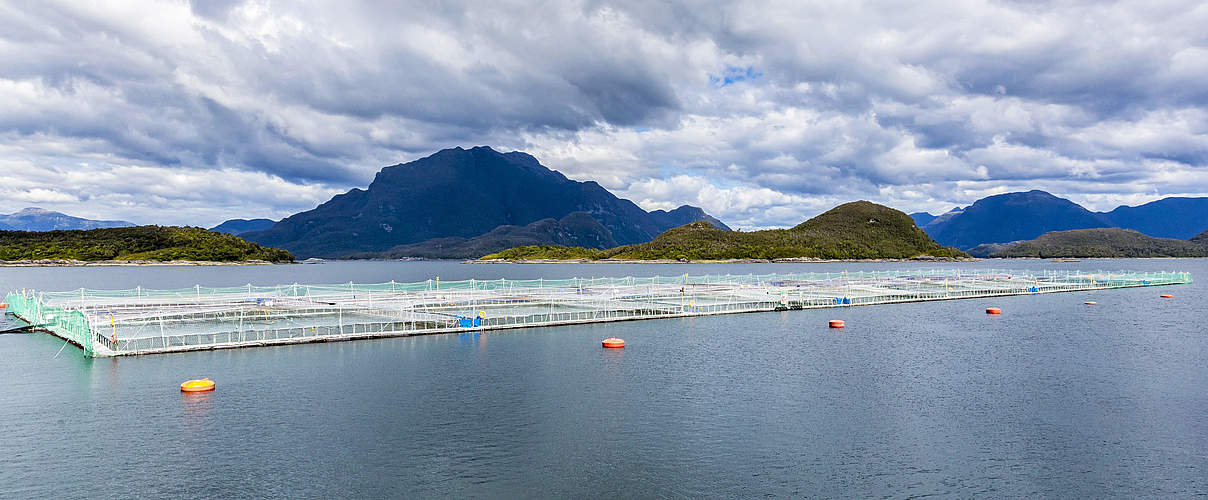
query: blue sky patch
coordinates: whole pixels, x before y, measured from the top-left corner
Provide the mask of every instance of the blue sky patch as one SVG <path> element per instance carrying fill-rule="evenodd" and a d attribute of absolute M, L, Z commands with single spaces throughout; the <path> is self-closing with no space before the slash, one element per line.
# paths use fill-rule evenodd
<path fill-rule="evenodd" d="M 757 70 L 752 66 L 743 67 L 727 66 L 722 76 L 709 75 L 709 85 L 717 87 L 725 87 L 739 82 L 753 80 L 760 78 L 764 74 Z"/>

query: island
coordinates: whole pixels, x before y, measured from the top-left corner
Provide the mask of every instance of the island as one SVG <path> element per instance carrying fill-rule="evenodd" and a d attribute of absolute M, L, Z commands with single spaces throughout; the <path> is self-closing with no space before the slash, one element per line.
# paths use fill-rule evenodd
<path fill-rule="evenodd" d="M 249 242 L 237 236 L 194 227 L 156 226 L 138 226 L 87 230 L 29 231 L 0 231 L 0 265 L 129 265 L 143 263 L 215 264 L 258 263 L 284 263 L 293 261 L 294 257 L 290 252 Z"/>
<path fill-rule="evenodd" d="M 1094 228 L 1048 232 L 1035 239 L 1004 244 L 983 244 L 970 250 L 971 254 L 981 257 L 1008 258 L 1130 258 L 1191 257 L 1208 257 L 1208 230 L 1188 240 L 1152 237 L 1130 229 L 1114 228 Z"/>
<path fill-rule="evenodd" d="M 474 262 L 577 261 L 717 261 L 833 260 L 944 259 L 969 258 L 967 254 L 957 249 L 940 245 L 916 226 L 913 219 L 903 212 L 867 201 L 857 201 L 841 205 L 791 228 L 750 231 L 724 231 L 705 221 L 698 221 L 668 230 L 649 242 L 599 249 L 554 245 L 537 245 L 521 246 L 484 256 Z"/>

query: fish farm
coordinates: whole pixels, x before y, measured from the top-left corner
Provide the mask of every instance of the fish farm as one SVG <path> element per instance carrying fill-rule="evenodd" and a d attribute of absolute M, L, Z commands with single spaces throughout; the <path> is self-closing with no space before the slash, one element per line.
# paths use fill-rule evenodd
<path fill-rule="evenodd" d="M 465 332 L 616 321 L 944 300 L 1191 283 L 1189 272 L 1117 272 L 970 270 L 936 270 L 703 276 L 444 281 L 437 279 L 414 283 L 254 286 L 215 288 L 104 290 L 81 289 L 67 292 L 16 291 L 6 296 L 7 312 L 26 324 L 23 329 L 50 333 L 81 348 L 87 358 L 343 340 Z"/>

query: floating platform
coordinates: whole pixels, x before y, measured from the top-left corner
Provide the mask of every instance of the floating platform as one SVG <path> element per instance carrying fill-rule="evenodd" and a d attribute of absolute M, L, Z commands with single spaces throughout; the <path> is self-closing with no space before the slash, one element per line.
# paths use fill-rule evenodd
<path fill-rule="evenodd" d="M 255 286 L 161 290 L 78 290 L 66 292 L 18 291 L 7 295 L 8 311 L 31 327 L 58 336 L 80 347 L 87 357 L 130 355 L 384 337 L 406 336 L 630 320 L 987 297 L 1191 283 L 1189 272 L 1150 273 L 1057 271 L 962 270 L 934 270 L 787 274 L 509 280 L 428 281 L 415 283 Z"/>

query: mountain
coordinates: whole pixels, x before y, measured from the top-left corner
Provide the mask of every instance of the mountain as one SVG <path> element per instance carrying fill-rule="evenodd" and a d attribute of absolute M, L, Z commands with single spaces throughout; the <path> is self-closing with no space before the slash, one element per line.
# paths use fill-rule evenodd
<path fill-rule="evenodd" d="M 70 216 L 61 213 L 38 208 L 30 207 L 10 215 L 0 214 L 0 230 L 29 231 L 76 230 L 84 230 L 101 228 L 128 227 L 135 226 L 131 222 L 113 220 L 92 220 Z"/>
<path fill-rule="evenodd" d="M 945 224 L 953 218 L 960 215 L 964 209 L 960 207 L 954 207 L 953 209 L 936 217 L 926 224 L 924 225 L 920 225 L 918 226 L 926 231 L 928 227 L 938 227 Z"/>
<path fill-rule="evenodd" d="M 476 147 L 471 149 L 451 148 L 415 161 L 383 168 L 366 189 L 354 189 L 333 198 L 314 209 L 288 217 L 267 230 L 242 233 L 242 237 L 270 246 L 285 248 L 300 256 L 343 256 L 358 252 L 381 252 L 398 246 L 451 237 L 471 239 L 505 225 L 522 226 L 547 218 L 560 219 L 576 211 L 585 212 L 607 229 L 618 245 L 648 241 L 670 227 L 661 223 L 687 212 L 681 208 L 661 216 L 648 213 L 630 201 L 618 198 L 595 182 L 577 182 L 543 166 L 532 156 L 519 152 L 500 153 L 488 147 Z"/>
<path fill-rule="evenodd" d="M 210 229 L 212 231 L 238 235 L 244 233 L 256 231 L 262 231 L 270 228 L 277 223 L 276 221 L 260 218 L 262 219 L 230 219 Z"/>
<path fill-rule="evenodd" d="M 1208 228 L 1208 198 L 1170 197 L 1134 207 L 1128 206 L 1121 206 L 1109 212 L 1103 213 L 1112 226 L 1133 229 L 1150 236 L 1165 238 L 1188 239 Z"/>
<path fill-rule="evenodd" d="M 394 259 L 412 257 L 458 259 L 477 258 L 481 256 L 519 246 L 568 246 L 601 249 L 613 247 L 618 245 L 609 230 L 585 212 L 573 212 L 560 220 L 551 218 L 543 219 L 524 226 L 507 225 L 499 226 L 487 233 L 469 239 L 457 237 L 436 238 L 418 243 L 397 246 L 383 252 L 366 252 L 350 254 L 345 257 L 356 259 Z M 649 213 L 660 226 L 681 225 L 695 221 L 707 221 L 727 231 L 728 227 L 698 208 L 685 205 L 669 212 L 659 210 Z"/>
<path fill-rule="evenodd" d="M 918 227 L 922 227 L 931 222 L 938 217 L 927 212 L 916 212 L 914 213 L 910 213 L 909 215 Z"/>
<path fill-rule="evenodd" d="M 476 258 L 513 247 L 531 245 L 560 245 L 590 248 L 609 248 L 617 245 L 609 230 L 585 212 L 573 212 L 559 220 L 550 218 L 540 220 L 524 226 L 502 225 L 485 234 L 468 239 L 458 237 L 438 238 L 419 243 L 397 246 L 384 252 L 352 254 L 351 258 L 387 258 L 394 259 L 408 257 L 437 258 L 455 258 L 459 259 Z"/>
<path fill-rule="evenodd" d="M 719 220 L 711 216 L 699 208 L 687 205 L 683 205 L 671 211 L 657 210 L 649 213 L 650 217 L 661 227 L 665 230 L 698 221 L 703 221 L 708 222 L 715 227 L 728 231 L 731 229 Z"/>
<path fill-rule="evenodd" d="M 1021 241 L 1013 241 L 1015 242 L 997 243 L 983 243 L 966 250 L 969 255 L 976 258 L 986 258 L 991 257 L 998 253 L 1014 245 L 1023 242 Z"/>
<path fill-rule="evenodd" d="M 1095 228 L 1087 229 L 1049 232 L 1033 240 L 1017 243 L 990 255 L 994 257 L 1035 257 L 1044 258 L 1065 257 L 1088 258 L 1177 257 L 1208 257 L 1208 242 L 1203 242 L 1151 237 L 1133 230 L 1117 228 Z"/>
<path fill-rule="evenodd" d="M 1189 240 L 1196 243 L 1208 245 L 1208 230 L 1202 232 Z"/>
<path fill-rule="evenodd" d="M 1034 239 L 1047 232 L 1077 229 L 1115 227 L 1135 230 L 1149 236 L 1183 240 L 1204 231 L 1208 226 L 1208 198 L 1171 197 L 1134 207 L 1121 206 L 1109 212 L 1092 212 L 1075 203 L 1042 191 L 1034 191 L 1010 193 L 983 198 L 964 210 L 958 208 L 919 226 L 940 243 L 968 249 L 984 244 L 997 244 Z M 973 253 L 992 251 L 990 246 Z M 922 219 L 930 214 L 922 213 Z"/>
<path fill-rule="evenodd" d="M 1062 230 L 1107 227 L 1112 224 L 1102 215 L 1092 212 L 1073 202 L 1039 190 L 1002 194 L 980 199 L 970 206 L 943 220 L 934 220 L 923 229 L 939 243 L 963 249 L 968 249 L 983 243 L 996 243 L 1034 239 L 1047 232 Z"/>
<path fill-rule="evenodd" d="M 483 259 L 524 259 L 607 258 L 649 260 L 663 259 L 678 260 L 767 259 L 792 258 L 853 259 L 909 258 L 924 255 L 940 257 L 956 257 L 965 255 L 955 249 L 942 247 L 921 231 L 905 213 L 866 201 L 859 201 L 841 205 L 792 228 L 744 232 L 724 231 L 702 220 L 669 230 L 649 242 L 601 250 L 553 246 L 516 248 L 483 257 Z"/>
<path fill-rule="evenodd" d="M 28 231 L 0 231 L 0 261 L 37 260 L 69 260 L 88 261 L 121 260 L 171 261 L 175 260 L 225 262 L 257 260 L 273 262 L 288 262 L 294 259 L 288 252 L 273 248 L 264 248 L 235 236 L 192 227 L 137 226 L 131 227 L 84 230 Z"/>

